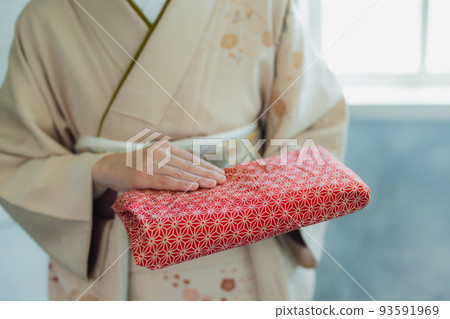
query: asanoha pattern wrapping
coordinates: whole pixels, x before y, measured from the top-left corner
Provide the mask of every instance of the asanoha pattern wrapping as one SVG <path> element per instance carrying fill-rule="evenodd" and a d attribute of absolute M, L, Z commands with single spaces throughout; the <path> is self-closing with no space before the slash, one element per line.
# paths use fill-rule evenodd
<path fill-rule="evenodd" d="M 136 264 L 151 269 L 158 269 L 210 254 L 250 244 L 263 239 L 279 235 L 307 226 L 346 215 L 361 210 L 370 202 L 370 189 L 358 176 L 323 148 L 318 147 L 320 157 L 301 158 L 301 150 L 287 153 L 287 162 L 285 166 L 281 155 L 267 159 L 264 166 L 254 161 L 225 169 L 228 181 L 212 189 L 203 189 L 189 193 L 151 190 L 136 190 L 123 193 L 114 203 L 113 208 L 122 220 L 129 235 Z"/>

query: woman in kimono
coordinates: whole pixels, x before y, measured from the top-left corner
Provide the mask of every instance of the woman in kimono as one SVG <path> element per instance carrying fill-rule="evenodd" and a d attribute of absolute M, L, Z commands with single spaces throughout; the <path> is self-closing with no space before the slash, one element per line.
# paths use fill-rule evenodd
<path fill-rule="evenodd" d="M 51 300 L 287 300 L 312 299 L 314 286 L 314 269 L 319 258 L 324 229 L 323 222 L 290 235 L 285 235 L 154 271 L 136 266 L 129 253 L 129 242 L 121 221 L 107 210 L 116 192 L 137 188 L 192 190 L 202 187 L 212 187 L 224 181 L 222 170 L 205 162 L 199 166 L 187 165 L 193 158 L 187 151 L 172 147 L 173 156 L 170 163 L 150 177 L 125 166 L 125 152 L 101 151 L 101 144 L 110 141 L 125 142 L 146 128 L 161 133 L 175 141 L 200 136 L 221 136 L 225 139 L 258 136 L 268 139 L 296 139 L 299 148 L 308 139 L 312 139 L 342 159 L 346 130 L 346 108 L 339 85 L 312 47 L 304 31 L 295 1 L 271 0 L 167 1 L 95 0 L 32 0 L 18 19 L 10 56 L 8 72 L 0 93 L 0 203 L 50 256 L 49 291 Z M 91 152 L 80 152 L 80 140 L 95 137 L 100 149 L 86 147 Z M 280 146 L 267 143 L 262 153 L 264 157 L 276 155 Z"/>

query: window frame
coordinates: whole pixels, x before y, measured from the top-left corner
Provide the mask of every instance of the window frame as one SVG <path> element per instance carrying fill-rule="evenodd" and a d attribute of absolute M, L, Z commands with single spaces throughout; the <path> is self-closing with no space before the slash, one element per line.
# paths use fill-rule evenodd
<path fill-rule="evenodd" d="M 336 74 L 343 86 L 366 86 L 370 87 L 377 86 L 382 86 L 391 87 L 398 86 L 407 87 L 440 86 L 449 85 L 450 81 L 450 74 L 445 73 L 441 74 L 428 72 L 426 64 L 427 58 L 427 52 L 429 17 L 429 0 L 422 0 L 421 43 L 421 56 L 419 69 L 416 73 L 408 74 L 391 74 L 387 73 L 381 74 L 372 73 L 362 74 Z M 306 10 L 306 23 L 310 32 L 311 37 L 315 45 L 320 53 L 329 48 L 322 48 L 322 0 L 299 0 L 303 9 Z"/>

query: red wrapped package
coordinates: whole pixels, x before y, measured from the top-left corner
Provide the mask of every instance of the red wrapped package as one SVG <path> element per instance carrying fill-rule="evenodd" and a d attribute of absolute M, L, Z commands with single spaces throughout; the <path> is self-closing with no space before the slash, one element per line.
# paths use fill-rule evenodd
<path fill-rule="evenodd" d="M 303 227 L 346 215 L 362 209 L 369 203 L 370 189 L 358 176 L 323 148 L 319 147 L 315 157 L 303 158 L 300 150 L 288 154 L 284 158 L 280 156 L 265 159 L 265 165 L 254 161 L 244 165 L 238 165 L 225 169 L 227 180 L 224 184 L 211 189 L 203 189 L 189 193 L 147 190 L 141 191 L 136 190 L 124 193 L 115 201 L 113 208 L 122 220 L 129 236 L 136 264 L 151 269 L 158 269 L 210 254 L 250 244 L 260 240 L 289 232 Z"/>

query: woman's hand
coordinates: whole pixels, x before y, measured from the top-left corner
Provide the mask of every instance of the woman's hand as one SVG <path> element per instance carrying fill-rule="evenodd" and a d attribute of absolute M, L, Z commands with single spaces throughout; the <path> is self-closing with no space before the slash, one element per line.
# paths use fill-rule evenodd
<path fill-rule="evenodd" d="M 222 184 L 226 180 L 224 171 L 221 169 L 205 161 L 200 159 L 196 156 L 169 143 L 165 143 L 164 146 L 149 146 L 154 148 L 153 153 L 153 158 L 148 158 L 146 150 L 142 150 L 143 162 L 143 173 L 137 170 L 126 166 L 126 153 L 117 153 L 105 156 L 95 164 L 92 171 L 94 182 L 94 193 L 98 195 L 103 193 L 108 188 L 117 191 L 126 191 L 134 189 L 147 189 L 181 191 L 192 191 L 201 188 L 213 188 L 218 184 Z M 157 164 L 166 157 L 166 148 L 170 148 L 171 154 L 170 161 L 159 169 Z M 147 167 L 151 165 L 153 168 L 153 175 L 147 174 Z M 196 163 L 200 162 L 200 165 L 194 165 L 194 158 L 197 159 Z"/>

